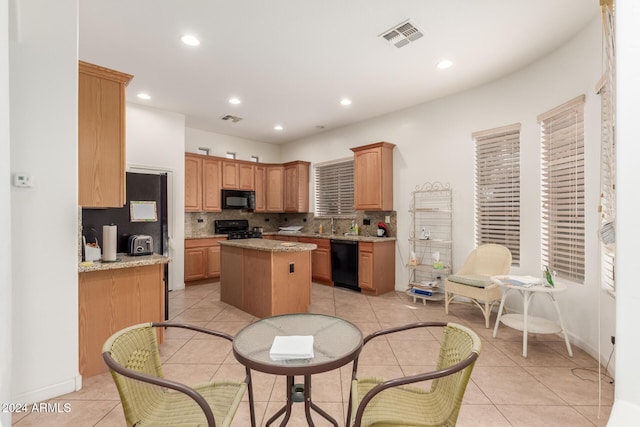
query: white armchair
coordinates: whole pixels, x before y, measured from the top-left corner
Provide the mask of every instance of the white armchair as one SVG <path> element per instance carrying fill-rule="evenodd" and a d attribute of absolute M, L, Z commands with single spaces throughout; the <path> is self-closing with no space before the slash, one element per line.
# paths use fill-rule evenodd
<path fill-rule="evenodd" d="M 491 282 L 490 277 L 496 275 L 504 275 L 509 273 L 512 257 L 511 252 L 505 246 L 494 244 L 485 244 L 477 247 L 468 257 L 461 269 L 453 275 L 449 275 L 445 281 L 445 314 L 449 313 L 449 304 L 453 302 L 462 302 L 455 297 L 463 297 L 468 299 L 474 304 L 481 309 L 485 318 L 485 326 L 489 329 L 490 314 L 494 304 L 499 302 L 501 298 L 501 291 L 498 285 Z"/>

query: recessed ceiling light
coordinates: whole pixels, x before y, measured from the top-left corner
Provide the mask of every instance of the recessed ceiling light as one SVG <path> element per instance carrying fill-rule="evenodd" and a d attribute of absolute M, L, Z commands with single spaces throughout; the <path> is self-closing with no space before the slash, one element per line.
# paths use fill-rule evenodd
<path fill-rule="evenodd" d="M 237 105 L 241 103 L 241 101 L 240 99 L 236 97 L 231 97 L 228 102 L 231 104 Z"/>
<path fill-rule="evenodd" d="M 345 98 L 340 101 L 340 103 L 341 105 L 346 106 L 353 104 L 351 103 L 353 102 L 349 99 Z"/>
<path fill-rule="evenodd" d="M 198 46 L 200 43 L 199 39 L 192 35 L 185 35 L 181 37 L 181 41 L 185 44 L 191 46 Z"/>
<path fill-rule="evenodd" d="M 278 131 L 282 131 L 283 130 L 283 126 L 281 125 L 275 125 L 274 128 L 274 130 Z"/>
<path fill-rule="evenodd" d="M 141 92 L 142 93 L 138 93 L 137 96 L 139 99 L 148 100 L 152 99 L 151 98 L 151 96 L 149 94 Z"/>
<path fill-rule="evenodd" d="M 452 61 L 446 59 L 441 61 L 436 64 L 436 67 L 441 70 L 450 68 L 453 65 Z"/>

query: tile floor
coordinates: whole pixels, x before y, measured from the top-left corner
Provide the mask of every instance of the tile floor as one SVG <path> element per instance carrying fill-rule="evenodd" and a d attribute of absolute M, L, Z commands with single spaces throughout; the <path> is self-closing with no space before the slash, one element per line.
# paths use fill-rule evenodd
<path fill-rule="evenodd" d="M 486 329 L 479 309 L 462 305 L 452 305 L 449 316 L 444 315 L 443 303 L 413 304 L 410 298 L 399 291 L 376 297 L 369 297 L 342 289 L 313 284 L 310 311 L 342 317 L 354 323 L 366 334 L 378 329 L 419 321 L 453 321 L 469 326 L 481 336 L 483 347 L 466 392 L 458 421 L 458 426 L 563 426 L 606 426 L 613 399 L 613 386 L 606 377 L 602 382 L 602 392 L 599 396 L 597 361 L 575 346 L 573 358 L 568 357 L 562 338 L 552 335 L 534 335 L 529 338 L 528 359 L 522 358 L 522 333 L 502 326 L 496 339 L 492 337 L 492 330 Z M 235 361 L 228 343 L 176 329 L 167 332 L 161 351 L 166 376 L 187 383 L 203 382 L 218 378 L 243 379 L 245 369 Z M 117 392 L 108 373 L 85 379 L 83 390 L 56 398 L 51 402 L 70 403 L 69 413 L 31 413 L 25 416 L 14 416 L 13 424 L 17 426 L 124 426 L 125 422 Z M 433 368 L 437 347 L 437 335 L 419 330 L 374 340 L 365 347 L 360 358 L 360 375 L 385 377 L 408 375 Z M 170 314 L 172 320 L 188 322 L 233 334 L 256 318 L 219 301 L 219 282 L 190 287 L 170 293 Z M 344 425 L 351 365 L 313 377 L 313 400 Z M 257 420 L 260 426 L 283 405 L 285 390 L 284 378 L 260 373 L 253 373 Z M 234 427 L 249 427 L 249 409 L 246 396 L 233 422 Z M 289 427 L 306 426 L 302 405 L 295 405 Z M 331 425 L 317 415 L 314 420 L 317 426 Z"/>

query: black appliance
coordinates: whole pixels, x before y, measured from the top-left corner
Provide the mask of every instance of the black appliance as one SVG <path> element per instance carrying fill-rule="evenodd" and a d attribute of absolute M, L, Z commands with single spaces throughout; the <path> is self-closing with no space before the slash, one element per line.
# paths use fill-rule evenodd
<path fill-rule="evenodd" d="M 250 231 L 249 227 L 248 220 L 214 220 L 214 230 L 215 234 L 227 234 L 227 240 L 239 239 L 258 238 L 262 238 L 262 232 L 260 227 L 254 227 Z"/>
<path fill-rule="evenodd" d="M 223 209 L 238 209 L 251 210 L 255 209 L 255 191 L 224 190 L 224 188 L 221 192 L 222 197 L 221 201 Z"/>
<path fill-rule="evenodd" d="M 116 249 L 118 253 L 129 253 L 130 249 L 129 242 L 129 237 L 136 235 L 150 236 L 152 243 L 152 252 L 168 256 L 168 217 L 167 194 L 167 174 L 150 174 L 126 172 L 126 205 L 121 208 L 93 209 L 82 208 L 82 231 L 87 241 L 94 242 L 96 237 L 102 245 L 102 227 L 106 224 L 113 224 L 117 226 L 118 240 Z M 130 201 L 156 201 L 157 221 L 149 222 L 130 222 Z M 168 313 L 169 267 L 169 262 L 165 265 L 165 320 L 168 320 Z"/>
<path fill-rule="evenodd" d="M 332 280 L 335 286 L 347 288 L 356 291 L 361 292 L 358 283 L 358 242 L 347 240 L 332 240 L 330 242 L 331 258 Z"/>

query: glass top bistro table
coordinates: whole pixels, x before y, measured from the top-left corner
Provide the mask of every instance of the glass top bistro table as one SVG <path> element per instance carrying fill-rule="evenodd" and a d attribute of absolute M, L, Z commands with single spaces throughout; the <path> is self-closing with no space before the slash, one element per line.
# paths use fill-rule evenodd
<path fill-rule="evenodd" d="M 337 427 L 337 422 L 327 413 L 311 401 L 311 375 L 336 369 L 353 361 L 360 353 L 363 343 L 362 333 L 356 326 L 345 320 L 332 316 L 308 313 L 280 315 L 261 319 L 245 327 L 236 334 L 233 343 L 233 353 L 236 359 L 248 369 L 287 377 L 286 404 L 267 421 L 266 426 L 268 426 L 284 413 L 285 415 L 280 426 L 286 425 L 291 415 L 292 403 L 304 400 L 306 418 L 309 426 L 313 426 L 310 409 L 312 409 Z M 270 349 L 276 336 L 309 336 L 313 336 L 313 358 L 305 359 L 271 360 Z M 304 376 L 304 385 L 293 384 L 295 375 Z"/>

